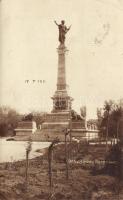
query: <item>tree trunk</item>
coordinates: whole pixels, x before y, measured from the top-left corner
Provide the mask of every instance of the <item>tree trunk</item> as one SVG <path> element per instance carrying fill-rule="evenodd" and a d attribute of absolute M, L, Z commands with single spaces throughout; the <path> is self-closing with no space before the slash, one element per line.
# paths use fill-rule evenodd
<path fill-rule="evenodd" d="M 27 186 L 28 180 L 28 171 L 29 161 L 28 156 L 29 158 L 29 153 L 30 152 L 26 151 L 26 168 L 25 181 Z"/>
<path fill-rule="evenodd" d="M 119 124 L 120 124 L 118 120 L 117 125 L 117 143 L 118 145 L 119 133 Z"/>
<path fill-rule="evenodd" d="M 49 147 L 48 156 L 49 170 L 48 172 L 49 176 L 49 183 L 50 189 L 53 185 L 52 178 L 52 149 L 50 148 Z"/>

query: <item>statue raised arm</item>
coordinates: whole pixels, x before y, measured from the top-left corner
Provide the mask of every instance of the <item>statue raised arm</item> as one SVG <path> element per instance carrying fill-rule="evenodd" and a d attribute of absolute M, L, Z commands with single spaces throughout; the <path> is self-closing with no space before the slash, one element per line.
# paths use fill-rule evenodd
<path fill-rule="evenodd" d="M 66 27 L 64 19 L 63 21 L 62 19 L 61 24 L 59 24 L 55 21 L 54 21 L 57 26 L 58 26 L 59 30 L 59 40 L 60 44 L 64 44 L 65 42 L 65 37 L 66 33 L 70 30 L 71 26 L 68 28 Z"/>
<path fill-rule="evenodd" d="M 54 23 L 58 26 L 59 26 L 57 22 L 55 20 Z"/>

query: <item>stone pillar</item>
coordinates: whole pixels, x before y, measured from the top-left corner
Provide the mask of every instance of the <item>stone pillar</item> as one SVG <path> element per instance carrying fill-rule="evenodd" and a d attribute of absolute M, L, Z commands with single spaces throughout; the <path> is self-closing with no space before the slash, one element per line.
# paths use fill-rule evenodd
<path fill-rule="evenodd" d="M 67 49 L 64 45 L 60 45 L 58 48 L 58 68 L 57 83 L 57 90 L 66 90 L 66 76 L 65 61 L 65 56 Z"/>
<path fill-rule="evenodd" d="M 58 112 L 69 111 L 71 108 L 71 102 L 73 99 L 69 96 L 68 95 L 66 87 L 66 77 L 65 60 L 65 56 L 67 51 L 68 51 L 66 47 L 64 46 L 66 45 L 60 44 L 57 50 L 58 50 L 58 66 L 57 83 L 57 91 L 56 89 L 55 93 L 52 98 L 53 100 L 53 108 L 52 112 Z"/>

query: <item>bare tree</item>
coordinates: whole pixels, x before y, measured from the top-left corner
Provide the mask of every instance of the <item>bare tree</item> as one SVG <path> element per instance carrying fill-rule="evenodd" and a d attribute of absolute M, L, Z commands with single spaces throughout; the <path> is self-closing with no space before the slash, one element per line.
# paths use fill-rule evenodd
<path fill-rule="evenodd" d="M 105 114 L 107 119 L 106 132 L 106 153 L 108 150 L 108 145 L 109 131 L 109 122 L 110 112 L 113 106 L 114 102 L 111 100 L 107 101 L 105 101 L 104 108 Z"/>
<path fill-rule="evenodd" d="M 116 122 L 116 127 L 117 125 L 116 130 L 116 134 L 117 142 L 118 144 L 119 136 L 119 131 L 120 121 L 122 114 L 122 110 L 121 106 L 117 105 L 116 104 L 116 108 L 113 112 L 113 116 Z"/>
<path fill-rule="evenodd" d="M 27 141 L 26 154 L 26 165 L 25 178 L 25 182 L 27 188 L 28 182 L 28 175 L 29 161 L 29 155 L 31 151 L 32 147 L 32 142 L 30 138 L 28 142 Z"/>
<path fill-rule="evenodd" d="M 53 185 L 52 174 L 52 153 L 54 145 L 58 143 L 59 141 L 59 139 L 57 138 L 53 140 L 48 149 L 48 162 L 49 166 L 48 170 L 49 178 L 49 185 L 51 189 Z"/>

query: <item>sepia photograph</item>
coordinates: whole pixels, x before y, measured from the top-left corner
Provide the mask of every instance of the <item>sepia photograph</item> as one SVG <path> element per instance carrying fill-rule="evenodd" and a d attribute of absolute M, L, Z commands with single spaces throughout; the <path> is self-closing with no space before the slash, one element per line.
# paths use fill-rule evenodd
<path fill-rule="evenodd" d="M 123 17 L 123 0 L 10 0 L 0 0 L 0 200 L 123 200 L 123 25 L 122 21 Z"/>

